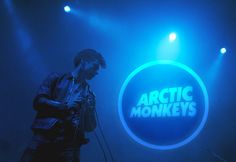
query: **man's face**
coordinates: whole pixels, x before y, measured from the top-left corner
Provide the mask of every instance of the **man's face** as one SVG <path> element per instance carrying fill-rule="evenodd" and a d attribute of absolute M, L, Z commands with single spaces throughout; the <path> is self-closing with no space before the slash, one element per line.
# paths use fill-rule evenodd
<path fill-rule="evenodd" d="M 98 74 L 99 66 L 99 65 L 98 61 L 86 61 L 84 65 L 84 69 L 85 75 L 87 80 L 91 80 L 94 76 Z"/>

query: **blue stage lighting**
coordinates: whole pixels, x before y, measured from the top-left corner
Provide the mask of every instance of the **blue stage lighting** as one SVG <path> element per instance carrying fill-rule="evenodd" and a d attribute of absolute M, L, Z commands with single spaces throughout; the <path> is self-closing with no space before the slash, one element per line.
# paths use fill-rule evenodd
<path fill-rule="evenodd" d="M 221 54 L 225 54 L 227 52 L 226 48 L 221 48 L 220 50 Z"/>
<path fill-rule="evenodd" d="M 176 40 L 176 33 L 170 33 L 169 36 L 169 41 L 172 42 L 175 40 Z"/>
<path fill-rule="evenodd" d="M 70 12 L 71 10 L 69 6 L 65 6 L 64 9 L 65 12 Z"/>

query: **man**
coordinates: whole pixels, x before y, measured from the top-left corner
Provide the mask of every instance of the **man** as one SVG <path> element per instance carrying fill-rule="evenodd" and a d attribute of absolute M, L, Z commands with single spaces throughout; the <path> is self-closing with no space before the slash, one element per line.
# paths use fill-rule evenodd
<path fill-rule="evenodd" d="M 85 49 L 78 53 L 74 59 L 74 63 L 75 67 L 73 71 L 69 73 L 63 74 L 54 73 L 48 76 L 48 77 L 41 85 L 33 102 L 34 109 L 38 112 L 32 125 L 32 129 L 34 134 L 29 146 L 25 151 L 21 159 L 21 162 L 79 162 L 79 153 L 81 145 L 88 143 L 88 139 L 84 138 L 84 132 L 88 132 L 92 131 L 96 128 L 95 107 L 95 96 L 86 81 L 92 79 L 97 73 L 100 67 L 105 68 L 106 64 L 102 55 L 94 50 L 90 49 Z"/>

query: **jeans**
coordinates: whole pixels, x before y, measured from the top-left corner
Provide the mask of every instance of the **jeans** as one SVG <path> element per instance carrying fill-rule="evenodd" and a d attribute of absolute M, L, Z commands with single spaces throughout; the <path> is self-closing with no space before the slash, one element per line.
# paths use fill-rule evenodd
<path fill-rule="evenodd" d="M 30 144 L 26 150 L 24 151 L 23 155 L 20 160 L 20 162 L 80 162 L 79 158 L 80 154 L 80 145 L 75 146 L 73 143 L 57 142 L 43 142 L 36 139 L 38 138 L 33 138 Z"/>
<path fill-rule="evenodd" d="M 66 129 L 62 131 L 62 134 L 58 133 L 58 130 L 53 130 L 57 133 L 49 132 L 42 132 L 34 133 L 34 135 L 29 145 L 24 152 L 20 160 L 20 162 L 80 162 L 80 148 L 83 144 L 87 144 L 89 140 L 85 138 L 83 133 L 80 132 L 74 133 L 75 131 L 73 127 L 67 127 Z"/>

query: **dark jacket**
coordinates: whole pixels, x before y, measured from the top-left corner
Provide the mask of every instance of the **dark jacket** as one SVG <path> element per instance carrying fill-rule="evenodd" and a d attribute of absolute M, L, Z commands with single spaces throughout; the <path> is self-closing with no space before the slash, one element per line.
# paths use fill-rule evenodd
<path fill-rule="evenodd" d="M 38 91 L 34 99 L 33 104 L 34 109 L 38 111 L 35 119 L 32 125 L 32 130 L 49 130 L 53 128 L 58 122 L 63 122 L 66 116 L 65 116 L 59 111 L 55 108 L 48 106 L 47 104 L 43 105 L 40 101 L 41 98 L 45 98 L 51 100 L 62 102 L 66 102 L 74 97 L 79 98 L 81 102 L 80 101 L 79 107 L 75 110 L 79 111 L 75 114 L 79 116 L 79 127 L 81 131 L 93 131 L 96 127 L 95 104 L 96 99 L 94 94 L 91 90 L 87 82 L 79 83 L 77 88 L 72 89 L 73 85 L 73 76 L 69 73 L 63 74 L 55 73 L 51 73 L 46 79 L 40 86 Z"/>

